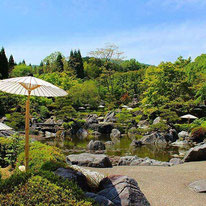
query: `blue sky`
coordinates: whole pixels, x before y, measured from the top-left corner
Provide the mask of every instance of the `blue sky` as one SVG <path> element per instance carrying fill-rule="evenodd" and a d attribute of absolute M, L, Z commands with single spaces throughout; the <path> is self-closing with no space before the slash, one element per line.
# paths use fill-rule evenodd
<path fill-rule="evenodd" d="M 83 56 L 87 56 L 88 52 L 102 47 L 109 42 L 118 45 L 121 51 L 125 52 L 126 59 L 135 58 L 141 62 L 152 64 L 158 64 L 162 61 L 174 61 L 177 57 L 181 55 L 186 58 L 190 56 L 194 58 L 202 53 L 206 53 L 206 0 L 11 0 L 0 0 L 0 17 L 1 21 L 0 46 L 4 46 L 8 56 L 12 54 L 17 62 L 23 59 L 28 63 L 39 64 L 41 60 L 52 52 L 59 51 L 68 56 L 71 49 L 80 49 Z"/>

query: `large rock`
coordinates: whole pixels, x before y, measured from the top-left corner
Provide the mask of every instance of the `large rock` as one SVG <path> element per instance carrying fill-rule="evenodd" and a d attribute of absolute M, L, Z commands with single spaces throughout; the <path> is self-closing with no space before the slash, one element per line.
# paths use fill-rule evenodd
<path fill-rule="evenodd" d="M 157 124 L 161 122 L 161 117 L 156 117 L 153 122 L 153 125 Z"/>
<path fill-rule="evenodd" d="M 84 153 L 80 154 L 77 154 L 69 155 L 66 157 L 67 163 L 70 163 L 74 165 L 84 166 L 88 167 L 92 167 L 103 168 L 112 167 L 112 164 L 108 157 L 109 156 L 107 156 L 103 154 L 97 154 Z"/>
<path fill-rule="evenodd" d="M 86 195 L 86 197 L 94 199 L 97 204 L 98 202 L 98 205 L 103 206 L 115 206 L 112 201 L 111 201 L 104 196 L 96 194 L 91 192 L 88 192 L 84 195 Z"/>
<path fill-rule="evenodd" d="M 80 188 L 81 188 L 85 191 L 90 191 L 90 189 L 87 183 L 87 179 L 86 179 L 85 175 L 84 175 L 80 172 L 73 170 L 69 168 L 58 168 L 54 173 L 59 176 L 65 179 L 68 179 L 69 181 L 73 181 L 77 183 Z"/>
<path fill-rule="evenodd" d="M 130 143 L 130 147 L 134 148 L 141 147 L 142 146 L 142 142 L 137 140 L 133 140 L 131 144 Z"/>
<path fill-rule="evenodd" d="M 139 135 L 138 129 L 135 127 L 133 127 L 128 130 L 128 135 L 129 139 L 134 140 L 136 139 L 137 135 Z"/>
<path fill-rule="evenodd" d="M 182 131 L 178 133 L 178 137 L 182 139 L 187 139 L 185 138 L 189 137 L 189 133 L 185 131 Z"/>
<path fill-rule="evenodd" d="M 51 138 L 56 137 L 56 134 L 48 131 L 46 131 L 45 134 L 45 138 Z"/>
<path fill-rule="evenodd" d="M 153 144 L 157 145 L 161 144 L 162 145 L 166 145 L 167 143 L 167 141 L 165 135 L 161 133 L 155 132 L 151 133 L 153 134 L 147 135 L 142 137 L 140 141 L 143 143 L 141 144 Z"/>
<path fill-rule="evenodd" d="M 98 118 L 97 114 L 92 114 L 88 115 L 88 116 L 86 120 L 86 123 L 89 124 L 99 123 L 98 122 Z"/>
<path fill-rule="evenodd" d="M 141 206 L 150 206 L 150 204 L 138 186 L 137 182 L 132 178 L 125 176 L 118 175 L 115 175 L 104 178 L 100 183 L 99 186 L 99 191 L 97 194 L 106 198 L 106 199 L 112 201 L 107 203 L 109 204 L 107 205 L 112 205 L 111 202 L 116 206 L 126 206 L 130 205 Z M 99 202 L 100 204 L 101 206 L 101 202 Z"/>
<path fill-rule="evenodd" d="M 110 134 L 112 130 L 114 127 L 112 123 L 102 123 L 98 124 L 98 132 L 102 134 Z"/>
<path fill-rule="evenodd" d="M 206 160 L 206 143 L 192 148 L 187 152 L 183 159 L 184 162 L 197 161 L 199 161 Z"/>
<path fill-rule="evenodd" d="M 150 125 L 148 121 L 146 120 L 142 120 L 138 122 L 138 127 L 144 129 L 148 129 Z"/>
<path fill-rule="evenodd" d="M 93 151 L 98 150 L 105 150 L 105 144 L 102 142 L 98 140 L 94 141 L 95 140 L 91 140 L 87 146 L 88 149 L 91 150 L 95 150 Z"/>
<path fill-rule="evenodd" d="M 173 164 L 174 165 L 182 164 L 184 162 L 179 158 L 172 158 L 172 160 L 171 158 L 169 162 Z"/>
<path fill-rule="evenodd" d="M 186 148 L 189 146 L 189 142 L 186 140 L 180 141 L 182 140 L 177 140 L 170 145 L 172 145 L 177 147 Z"/>
<path fill-rule="evenodd" d="M 206 192 L 206 180 L 198 180 L 200 181 L 196 181 L 190 184 L 189 185 L 190 188 L 196 192 L 200 193 L 205 192 Z"/>
<path fill-rule="evenodd" d="M 174 165 L 173 163 L 165 162 L 160 161 L 148 158 L 149 157 L 144 158 L 140 158 L 136 156 L 124 156 L 126 157 L 121 157 L 119 160 L 118 165 L 120 165 L 125 166 L 123 165 L 132 166 L 170 166 Z"/>
<path fill-rule="evenodd" d="M 112 129 L 110 136 L 111 139 L 113 143 L 119 143 L 120 142 L 121 132 L 117 129 Z"/>
<path fill-rule="evenodd" d="M 116 112 L 112 112 L 112 111 L 108 113 L 107 113 L 104 119 L 104 122 L 116 122 L 115 113 Z"/>
<path fill-rule="evenodd" d="M 76 134 L 78 138 L 78 139 L 83 140 L 87 138 L 88 137 L 88 133 L 84 128 L 80 128 L 77 132 Z"/>

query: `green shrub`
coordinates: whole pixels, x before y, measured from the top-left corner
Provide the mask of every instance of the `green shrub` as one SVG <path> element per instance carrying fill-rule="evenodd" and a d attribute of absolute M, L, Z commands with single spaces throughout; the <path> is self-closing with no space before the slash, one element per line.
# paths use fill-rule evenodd
<path fill-rule="evenodd" d="M 164 121 L 160 121 L 160 122 L 156 124 L 152 124 L 150 127 L 150 131 L 155 131 L 153 130 L 158 131 L 162 131 L 160 132 L 165 131 L 169 129 L 169 127 Z"/>
<path fill-rule="evenodd" d="M 205 127 L 199 126 L 201 127 L 197 127 L 193 129 L 192 128 L 191 137 L 191 138 L 197 142 L 199 142 L 203 141 L 206 137 L 206 127 Z"/>
<path fill-rule="evenodd" d="M 7 167 L 8 165 L 12 165 L 10 166 L 14 167 L 17 159 L 18 154 L 20 154 L 24 149 L 24 142 L 21 137 L 17 136 L 19 135 L 13 135 L 15 136 L 4 138 L 6 137 L 0 137 L 0 166 L 3 167 Z"/>
<path fill-rule="evenodd" d="M 195 127 L 191 124 L 176 124 L 174 125 L 176 129 L 178 132 L 185 131 L 190 131 L 191 129 L 191 128 Z"/>
<path fill-rule="evenodd" d="M 25 124 L 25 118 L 23 114 L 19 112 L 14 112 L 10 114 L 6 114 L 6 115 L 8 122 L 7 124 L 14 129 L 18 131 L 21 129 L 23 129 Z"/>
<path fill-rule="evenodd" d="M 2 206 L 11 205 L 60 205 L 81 206 L 79 205 L 87 206 L 94 205 L 89 201 L 83 196 L 80 197 L 82 198 L 78 200 L 74 194 L 73 187 L 74 185 L 71 186 L 67 181 L 67 186 L 61 187 L 60 185 L 56 184 L 44 177 L 37 175 L 38 176 L 33 176 L 26 181 L 27 182 L 22 182 L 22 183 L 15 187 L 11 193 L 0 194 L 0 201 Z M 79 192 L 77 191 L 75 190 L 75 192 Z"/>
<path fill-rule="evenodd" d="M 37 171 L 47 162 L 52 162 L 54 163 L 59 162 L 60 164 L 65 162 L 64 161 L 65 157 L 64 156 L 58 148 L 46 145 L 42 143 L 38 142 L 34 142 L 30 144 L 29 161 L 29 168 L 33 171 Z M 25 160 L 25 155 L 23 151 L 18 157 L 17 160 L 17 166 L 23 165 Z"/>

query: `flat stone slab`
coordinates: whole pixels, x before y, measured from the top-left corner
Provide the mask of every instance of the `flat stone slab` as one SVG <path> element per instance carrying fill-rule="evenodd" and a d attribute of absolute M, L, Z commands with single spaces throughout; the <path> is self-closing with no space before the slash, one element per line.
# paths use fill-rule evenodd
<path fill-rule="evenodd" d="M 189 187 L 196 192 L 201 193 L 206 192 L 206 180 L 198 180 L 200 181 L 196 181 L 190 184 Z"/>
<path fill-rule="evenodd" d="M 82 154 L 77 154 L 69 155 L 66 157 L 67 163 L 71 163 L 73 165 L 84 166 L 88 167 L 92 167 L 103 168 L 112 167 L 112 164 L 108 157 L 109 156 L 107 156 L 103 154 L 96 154 L 84 153 L 80 153 Z"/>

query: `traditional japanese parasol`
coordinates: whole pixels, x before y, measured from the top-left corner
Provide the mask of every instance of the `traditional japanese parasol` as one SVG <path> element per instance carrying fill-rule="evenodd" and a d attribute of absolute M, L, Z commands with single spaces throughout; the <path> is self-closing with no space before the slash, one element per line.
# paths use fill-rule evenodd
<path fill-rule="evenodd" d="M 12 130 L 13 129 L 5 124 L 1 123 L 0 123 L 0 131 Z"/>
<path fill-rule="evenodd" d="M 13 94 L 22 95 L 27 95 L 26 107 L 25 124 L 25 163 L 26 171 L 28 171 L 29 155 L 29 116 L 30 100 L 30 96 L 54 97 L 61 96 L 66 96 L 67 94 L 68 93 L 52 84 L 42 80 L 34 77 L 32 75 L 30 76 L 13 78 L 2 80 L 0 82 L 0 89 L 1 91 Z"/>
<path fill-rule="evenodd" d="M 188 119 L 188 123 L 189 125 L 190 119 L 195 119 L 199 118 L 195 116 L 190 114 L 187 114 L 180 117 L 180 118 L 184 119 Z"/>

